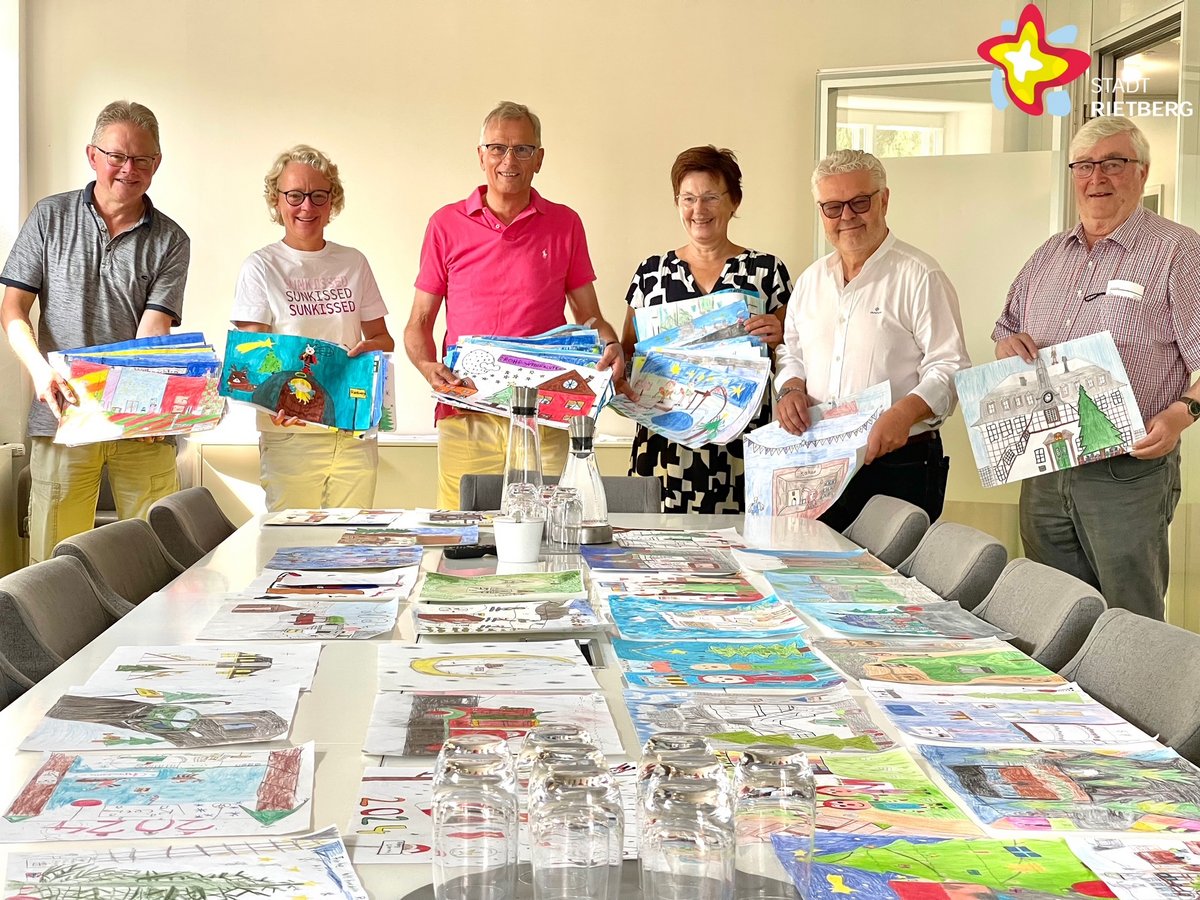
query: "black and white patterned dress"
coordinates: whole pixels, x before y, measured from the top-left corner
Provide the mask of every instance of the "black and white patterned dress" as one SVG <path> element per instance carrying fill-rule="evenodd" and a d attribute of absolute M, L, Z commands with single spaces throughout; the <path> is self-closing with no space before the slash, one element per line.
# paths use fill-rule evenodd
<path fill-rule="evenodd" d="M 630 474 L 656 476 L 662 484 L 664 512 L 733 513 L 743 512 L 745 488 L 742 439 L 738 438 L 723 446 L 709 445 L 693 451 L 639 425 L 633 442 Z M 634 273 L 626 298 L 630 307 L 636 309 L 694 298 L 706 293 L 695 281 L 688 265 L 673 251 L 647 258 Z M 748 249 L 727 261 L 711 292 L 734 289 L 763 295 L 767 312 L 773 312 L 786 304 L 792 290 L 792 281 L 784 264 L 774 256 Z M 760 411 L 747 430 L 769 423 L 771 416 L 771 390 L 767 389 Z"/>

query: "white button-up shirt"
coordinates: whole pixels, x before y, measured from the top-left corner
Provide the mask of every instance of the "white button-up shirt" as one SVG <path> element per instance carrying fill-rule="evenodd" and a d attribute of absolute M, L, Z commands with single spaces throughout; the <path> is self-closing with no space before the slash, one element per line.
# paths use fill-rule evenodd
<path fill-rule="evenodd" d="M 926 401 L 934 416 L 913 426 L 912 433 L 933 429 L 952 412 L 956 399 L 954 373 L 971 365 L 964 341 L 957 296 L 952 284 L 936 260 L 890 233 L 853 280 L 846 284 L 839 255 L 835 252 L 814 262 L 799 277 L 787 308 L 783 344 L 778 348 L 777 388 L 794 378 L 804 379 L 809 394 L 818 402 L 847 397 L 886 379 L 890 381 L 893 403 L 912 393 Z"/>

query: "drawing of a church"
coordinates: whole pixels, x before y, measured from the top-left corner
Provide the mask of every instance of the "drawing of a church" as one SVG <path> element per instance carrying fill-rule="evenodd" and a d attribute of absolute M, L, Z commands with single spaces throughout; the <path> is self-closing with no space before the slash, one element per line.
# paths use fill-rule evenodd
<path fill-rule="evenodd" d="M 1033 373 L 1013 373 L 982 396 L 972 421 L 971 410 L 964 410 L 971 428 L 978 429 L 987 449 L 988 464 L 979 469 L 982 485 L 989 487 L 1084 464 L 1126 452 L 1131 440 L 1131 427 L 1121 389 L 1126 385 L 1104 367 L 1080 358 L 1059 357 L 1056 349 L 1052 349 L 1049 364 L 1039 355 Z"/>

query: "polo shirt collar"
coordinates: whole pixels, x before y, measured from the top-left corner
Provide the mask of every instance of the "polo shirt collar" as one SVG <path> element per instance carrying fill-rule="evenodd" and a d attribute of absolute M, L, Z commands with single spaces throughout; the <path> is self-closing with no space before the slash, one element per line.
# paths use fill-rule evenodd
<path fill-rule="evenodd" d="M 487 185 L 480 185 L 465 199 L 465 210 L 468 216 L 481 215 L 486 208 L 484 200 L 487 190 Z M 538 192 L 531 187 L 530 192 L 530 202 L 526 209 L 519 213 L 517 218 L 523 217 L 528 209 L 541 214 L 545 213 L 545 202 Z"/>
<path fill-rule="evenodd" d="M 143 197 L 144 210 L 142 218 L 134 228 L 139 228 L 150 223 L 154 213 L 154 206 L 148 194 L 144 194 Z M 92 181 L 87 184 L 83 190 L 83 200 L 84 204 L 95 209 L 94 191 L 96 182 Z"/>
<path fill-rule="evenodd" d="M 1139 205 L 1124 222 L 1111 233 L 1100 239 L 1097 243 L 1106 240 L 1112 240 L 1127 250 L 1133 249 L 1138 233 L 1143 225 L 1148 212 L 1145 208 Z M 1083 225 L 1081 221 L 1068 233 L 1068 240 L 1073 239 L 1086 249 L 1087 245 Z"/>

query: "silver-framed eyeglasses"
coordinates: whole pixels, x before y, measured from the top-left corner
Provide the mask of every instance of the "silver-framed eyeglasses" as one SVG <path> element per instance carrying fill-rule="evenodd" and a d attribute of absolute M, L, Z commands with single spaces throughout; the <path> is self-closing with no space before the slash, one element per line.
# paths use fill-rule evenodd
<path fill-rule="evenodd" d="M 856 214 L 864 214 L 871 208 L 873 197 L 881 191 L 877 190 L 868 194 L 860 195 L 845 201 L 829 201 L 817 204 L 826 218 L 837 219 L 841 217 L 846 205 Z"/>
<path fill-rule="evenodd" d="M 486 143 L 480 145 L 492 160 L 501 161 L 511 152 L 516 159 L 523 161 L 531 159 L 539 148 L 532 144 L 524 144 L 510 145 L 503 143 Z"/>
<path fill-rule="evenodd" d="M 697 206 L 706 207 L 712 207 L 717 205 L 723 197 L 729 193 L 726 191 L 719 193 L 706 193 L 699 196 L 685 193 L 677 195 L 676 200 L 682 207 L 690 209 Z"/>
<path fill-rule="evenodd" d="M 313 206 L 322 207 L 329 203 L 331 196 L 331 191 L 318 189 L 314 191 L 308 192 L 297 190 L 281 191 L 280 194 L 290 206 L 297 207 L 301 205 L 307 197 L 310 200 Z"/>
<path fill-rule="evenodd" d="M 119 169 L 123 168 L 128 160 L 137 170 L 149 170 L 160 154 L 148 156 L 132 156 L 119 152 L 105 150 L 93 144 L 92 148 L 104 156 L 108 164 L 114 168 Z"/>
<path fill-rule="evenodd" d="M 1091 177 L 1097 167 L 1103 175 L 1112 176 L 1121 174 L 1129 163 L 1137 163 L 1141 160 L 1131 158 L 1119 157 L 1112 157 L 1099 160 L 1082 160 L 1070 163 L 1068 167 L 1076 179 L 1085 179 Z"/>

